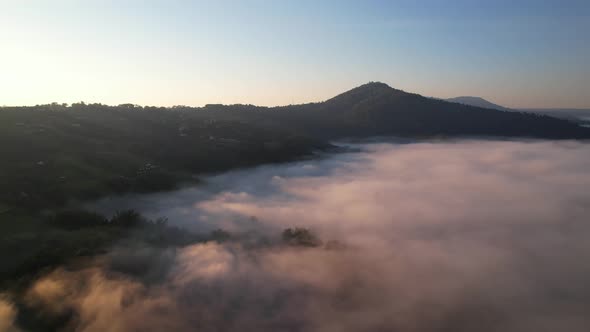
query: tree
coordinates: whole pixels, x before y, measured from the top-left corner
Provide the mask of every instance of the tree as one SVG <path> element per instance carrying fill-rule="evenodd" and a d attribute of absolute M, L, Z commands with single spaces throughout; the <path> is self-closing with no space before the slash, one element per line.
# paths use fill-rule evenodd
<path fill-rule="evenodd" d="M 314 234 L 309 230 L 305 228 L 286 228 L 282 234 L 282 238 L 285 243 L 289 245 L 296 246 L 317 247 L 322 245 L 322 241 Z"/>

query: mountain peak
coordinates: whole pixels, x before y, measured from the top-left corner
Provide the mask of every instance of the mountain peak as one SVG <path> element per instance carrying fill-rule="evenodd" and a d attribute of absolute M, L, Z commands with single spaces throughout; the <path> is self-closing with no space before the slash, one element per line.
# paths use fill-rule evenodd
<path fill-rule="evenodd" d="M 374 88 L 393 89 L 387 84 L 382 82 L 376 81 L 370 81 L 370 82 L 363 84 L 356 88 Z"/>
<path fill-rule="evenodd" d="M 378 92 L 391 92 L 396 91 L 401 92 L 401 90 L 398 90 L 393 88 L 387 84 L 382 82 L 375 81 L 371 81 L 371 82 L 366 83 L 352 89 L 342 94 L 344 94 L 354 92 L 371 92 L 369 91 Z"/>
<path fill-rule="evenodd" d="M 328 103 L 332 104 L 337 103 L 356 104 L 364 101 L 370 99 L 380 98 L 393 95 L 399 94 L 403 94 L 404 92 L 400 90 L 395 89 L 384 83 L 380 82 L 370 82 L 365 84 L 364 84 L 338 95 L 326 101 Z"/>

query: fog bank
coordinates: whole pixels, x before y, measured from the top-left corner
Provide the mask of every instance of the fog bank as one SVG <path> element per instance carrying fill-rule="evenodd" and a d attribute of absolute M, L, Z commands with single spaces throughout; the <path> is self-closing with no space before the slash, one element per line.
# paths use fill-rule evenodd
<path fill-rule="evenodd" d="M 325 241 L 337 240 L 342 246 L 307 248 L 273 244 L 254 246 L 236 240 L 225 243 L 209 242 L 148 256 L 154 268 L 166 270 L 156 282 L 149 282 L 111 270 L 107 257 L 81 270 L 56 269 L 36 282 L 26 294 L 27 305 L 54 316 L 75 312 L 67 327 L 77 331 L 196 331 L 556 331 L 587 331 L 590 324 L 587 310 L 590 306 L 590 240 L 590 190 L 590 143 L 568 142 L 459 141 L 426 143 L 361 145 L 362 152 L 335 155 L 321 160 L 262 167 L 223 174 L 207 179 L 204 185 L 169 193 L 111 199 L 98 203 L 98 209 L 137 208 L 151 217 L 166 216 L 173 222 L 192 229 L 224 228 L 234 233 L 252 232 L 261 237 L 273 235 L 288 227 L 308 227 Z M 16 310 L 8 301 L 0 301 L 0 329 L 11 324 Z M 110 256 L 117 256 L 120 249 L 114 249 Z"/>

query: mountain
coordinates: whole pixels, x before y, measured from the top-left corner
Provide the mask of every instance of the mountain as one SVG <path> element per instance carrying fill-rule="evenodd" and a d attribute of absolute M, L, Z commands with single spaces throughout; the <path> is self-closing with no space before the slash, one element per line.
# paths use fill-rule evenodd
<path fill-rule="evenodd" d="M 466 96 L 457 97 L 446 99 L 446 101 L 451 102 L 467 105 L 483 108 L 495 109 L 505 111 L 510 111 L 511 109 L 492 103 L 480 97 Z"/>
<path fill-rule="evenodd" d="M 518 111 L 528 113 L 533 113 L 541 115 L 545 115 L 578 123 L 578 124 L 586 127 L 590 126 L 590 109 L 559 109 L 551 108 L 533 109 L 529 108 L 523 109 L 511 109 L 490 102 L 480 97 L 464 96 L 446 99 L 446 101 L 483 108 L 505 111 Z"/>
<path fill-rule="evenodd" d="M 590 138 L 590 130 L 568 121 L 548 116 L 518 112 L 507 112 L 434 99 L 392 88 L 383 83 L 371 82 L 319 103 L 272 108 L 270 112 L 261 112 L 267 121 L 272 120 L 276 126 L 282 126 L 314 137 L 326 139 L 336 139 L 346 137 L 391 136 L 425 137 L 442 136 L 452 137 L 463 136 L 504 136 L 561 139 L 566 138 Z"/>
<path fill-rule="evenodd" d="M 441 137 L 492 136 L 561 139 L 590 138 L 590 131 L 570 121 L 540 114 L 526 113 L 515 110 L 508 112 L 462 104 L 430 98 L 396 89 L 379 82 L 370 82 L 345 92 L 323 102 L 270 108 L 247 105 L 212 105 L 200 110 L 199 115 L 214 118 L 222 117 L 234 121 L 254 124 L 324 140 L 331 140 L 354 137 L 363 138 L 373 136 Z"/>
<path fill-rule="evenodd" d="M 330 141 L 346 138 L 366 138 L 378 136 L 400 136 L 412 138 L 454 137 L 519 137 L 561 139 L 590 139 L 590 130 L 570 121 L 549 116 L 515 111 L 507 112 L 438 100 L 392 88 L 382 83 L 372 82 L 347 91 L 323 102 L 279 107 L 259 107 L 251 105 L 209 105 L 199 108 L 179 106 L 169 108 L 128 105 L 114 106 L 78 103 L 70 106 L 55 104 L 26 107 L 0 107 L 0 148 L 3 158 L 0 164 L 0 206 L 34 208 L 59 205 L 74 199 L 89 199 L 118 192 L 166 190 L 196 174 L 299 158 L 318 150 L 331 147 Z"/>

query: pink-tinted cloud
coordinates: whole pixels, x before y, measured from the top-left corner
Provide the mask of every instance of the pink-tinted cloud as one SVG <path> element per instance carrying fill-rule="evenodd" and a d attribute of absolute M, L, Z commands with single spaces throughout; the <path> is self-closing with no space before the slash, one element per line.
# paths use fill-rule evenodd
<path fill-rule="evenodd" d="M 587 280 L 590 276 L 590 250 L 588 217 L 590 210 L 590 145 L 583 143 L 462 141 L 412 144 L 381 144 L 364 146 L 364 152 L 338 155 L 318 161 L 266 167 L 218 176 L 208 182 L 218 189 L 205 196 L 207 188 L 169 193 L 166 202 L 182 202 L 182 206 L 168 206 L 168 212 L 182 208 L 185 226 L 190 222 L 231 226 L 235 232 L 258 227 L 263 234 L 295 226 L 310 227 L 324 240 L 337 239 L 346 245 L 344 249 L 304 248 L 276 245 L 252 246 L 237 242 L 196 244 L 162 256 L 171 264 L 162 280 L 151 284 L 110 270 L 103 262 L 83 271 L 58 270 L 37 281 L 28 292 L 27 302 L 50 315 L 69 310 L 77 313 L 68 326 L 77 331 L 157 331 L 168 330 L 185 331 L 505 331 L 586 331 L 590 323 L 587 312 L 590 302 Z"/>

